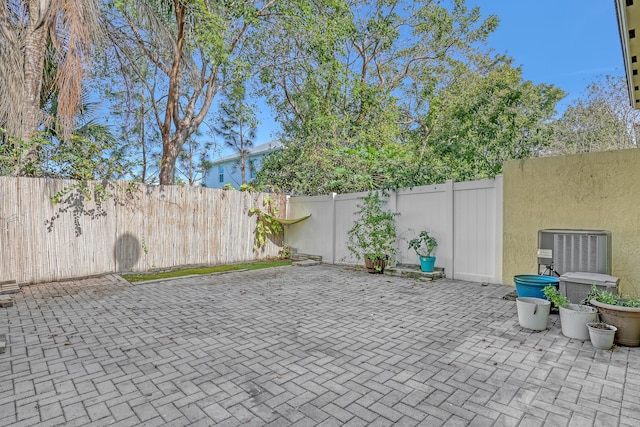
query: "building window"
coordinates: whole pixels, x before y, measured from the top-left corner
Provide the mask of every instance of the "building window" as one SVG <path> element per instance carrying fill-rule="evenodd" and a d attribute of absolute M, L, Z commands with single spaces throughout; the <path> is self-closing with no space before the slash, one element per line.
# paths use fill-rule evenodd
<path fill-rule="evenodd" d="M 255 179 L 256 175 L 256 165 L 254 160 L 249 160 L 249 171 L 250 179 Z"/>
<path fill-rule="evenodd" d="M 219 182 L 224 182 L 224 165 L 219 165 Z"/>

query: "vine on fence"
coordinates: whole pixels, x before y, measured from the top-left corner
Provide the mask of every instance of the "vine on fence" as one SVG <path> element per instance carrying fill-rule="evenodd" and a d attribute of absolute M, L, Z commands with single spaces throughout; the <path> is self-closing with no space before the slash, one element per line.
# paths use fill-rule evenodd
<path fill-rule="evenodd" d="M 268 237 L 276 235 L 283 231 L 283 226 L 275 219 L 278 212 L 274 199 L 270 197 L 265 197 L 263 200 L 263 206 L 265 210 L 260 209 L 257 205 L 249 209 L 249 216 L 256 216 L 257 220 L 254 243 L 254 252 L 260 250 L 264 251 L 266 247 Z"/>
<path fill-rule="evenodd" d="M 91 189 L 88 181 L 79 181 L 68 187 L 63 188 L 50 198 L 54 206 L 58 206 L 58 212 L 45 222 L 48 232 L 52 231 L 55 221 L 60 218 L 61 213 L 71 212 L 73 216 L 75 232 L 76 237 L 82 235 L 82 230 L 80 219 L 83 216 L 88 217 L 93 220 L 108 215 L 102 205 L 109 199 L 113 199 L 115 205 L 124 206 L 126 202 L 133 199 L 135 194 L 138 190 L 138 183 L 128 182 L 123 188 L 113 181 L 104 181 L 97 183 Z M 95 204 L 95 208 L 87 209 L 86 203 L 93 200 Z M 118 197 L 118 190 L 124 190 L 126 200 Z"/>

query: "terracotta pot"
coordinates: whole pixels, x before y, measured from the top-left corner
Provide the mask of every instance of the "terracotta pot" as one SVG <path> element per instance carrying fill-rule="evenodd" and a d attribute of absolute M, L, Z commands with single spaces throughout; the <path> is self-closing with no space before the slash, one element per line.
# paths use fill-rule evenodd
<path fill-rule="evenodd" d="M 384 270 L 386 266 L 386 260 L 384 259 L 375 259 L 373 260 L 365 257 L 365 268 L 366 266 L 368 272 L 372 274 L 383 274 Z"/>
<path fill-rule="evenodd" d="M 640 308 L 632 307 L 626 307 L 602 303 L 592 299 L 589 303 L 597 308 L 602 321 L 617 328 L 615 336 L 615 343 L 625 346 L 632 347 L 640 346 Z"/>

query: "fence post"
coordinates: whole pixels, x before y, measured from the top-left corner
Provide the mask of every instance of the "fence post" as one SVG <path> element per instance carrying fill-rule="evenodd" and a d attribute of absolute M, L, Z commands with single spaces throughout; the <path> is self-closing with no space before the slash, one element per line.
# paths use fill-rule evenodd
<path fill-rule="evenodd" d="M 503 251 L 503 175 L 497 175 L 494 180 L 495 190 L 495 216 L 496 220 L 495 225 L 495 253 L 494 257 L 495 261 L 494 274 L 494 283 L 502 283 L 502 273 Z"/>
<path fill-rule="evenodd" d="M 397 190 L 389 192 L 387 199 L 387 206 L 390 212 L 394 214 L 398 214 L 397 203 L 398 195 Z M 395 243 L 396 255 L 400 249 L 399 241 L 400 243 L 400 236 L 397 236 Z M 394 260 L 391 260 L 395 263 L 397 260 L 397 255 Z"/>
<path fill-rule="evenodd" d="M 331 200 L 331 264 L 335 264 L 336 248 L 336 199 L 337 193 L 333 192 L 331 194 L 332 199 Z"/>
<path fill-rule="evenodd" d="M 445 217 L 448 222 L 447 227 L 447 236 L 449 240 L 447 246 L 448 250 L 445 259 L 445 275 L 449 278 L 455 278 L 455 274 L 454 270 L 455 266 L 455 258 L 454 260 L 455 253 L 454 249 L 455 241 L 454 217 L 455 213 L 454 200 L 454 180 L 447 180 L 445 183 L 445 190 L 447 202 L 446 205 Z"/>
<path fill-rule="evenodd" d="M 290 195 L 286 195 L 285 198 L 285 217 L 286 219 L 290 219 L 290 200 L 291 196 Z"/>

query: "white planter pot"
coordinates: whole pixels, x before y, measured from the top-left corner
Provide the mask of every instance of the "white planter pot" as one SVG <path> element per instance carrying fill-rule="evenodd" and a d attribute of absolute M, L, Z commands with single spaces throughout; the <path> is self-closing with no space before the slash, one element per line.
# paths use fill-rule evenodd
<path fill-rule="evenodd" d="M 550 309 L 551 305 L 550 301 L 544 299 L 529 297 L 518 297 L 516 299 L 518 316 L 519 323 L 521 327 L 536 330 L 545 330 L 547 327 Z"/>
<path fill-rule="evenodd" d="M 562 334 L 569 338 L 581 340 L 585 341 L 590 339 L 589 331 L 586 323 L 597 322 L 598 311 L 594 307 L 583 305 L 573 304 L 569 304 L 568 307 L 559 307 Z"/>
<path fill-rule="evenodd" d="M 605 325 L 608 327 L 604 329 L 593 327 L 598 323 L 589 323 L 587 325 L 589 332 L 592 345 L 597 349 L 608 350 L 613 346 L 614 339 L 617 328 L 611 325 L 601 323 L 598 325 Z"/>

